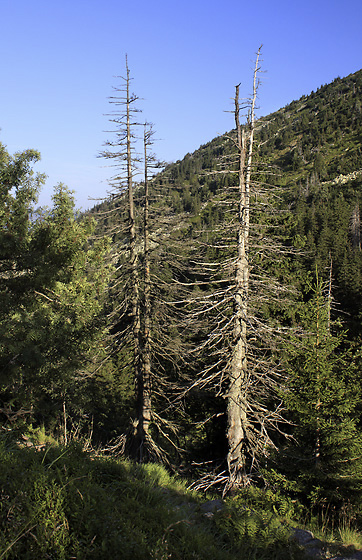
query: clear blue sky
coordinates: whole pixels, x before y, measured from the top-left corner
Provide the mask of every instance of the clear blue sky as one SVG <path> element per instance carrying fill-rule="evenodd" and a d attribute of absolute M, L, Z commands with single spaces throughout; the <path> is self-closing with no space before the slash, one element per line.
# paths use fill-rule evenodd
<path fill-rule="evenodd" d="M 250 94 L 254 54 L 262 42 L 263 46 L 262 66 L 265 71 L 259 97 L 260 115 L 269 113 L 333 80 L 362 69 L 362 0 L 261 0 L 257 2 L 242 0 L 184 0 L 180 2 L 161 0 L 0 0 L 0 33 L 1 77 L 0 100 L 0 140 L 11 153 L 27 148 L 39 149 L 43 160 L 35 168 L 49 176 L 39 202 L 49 204 L 53 186 L 61 181 L 76 191 L 77 206 L 86 208 L 94 205 L 87 197 L 103 197 L 108 190 L 107 181 L 113 172 L 96 156 L 109 136 L 105 132 L 109 127 L 105 114 L 109 112 L 108 97 L 118 82 L 115 76 L 123 74 L 126 52 L 132 77 L 132 89 L 142 99 L 143 118 L 154 123 L 158 141 L 154 149 L 159 158 L 166 161 L 174 161 L 234 126 L 229 112 L 235 84 L 241 82 L 241 95 Z"/>

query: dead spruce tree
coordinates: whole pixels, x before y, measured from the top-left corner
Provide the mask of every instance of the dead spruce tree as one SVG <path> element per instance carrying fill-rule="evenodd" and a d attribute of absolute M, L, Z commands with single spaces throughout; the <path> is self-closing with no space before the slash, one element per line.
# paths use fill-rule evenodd
<path fill-rule="evenodd" d="M 120 87 L 114 87 L 115 94 L 110 97 L 110 104 L 116 108 L 109 116 L 109 120 L 116 128 L 110 132 L 115 136 L 114 140 L 105 142 L 106 149 L 100 155 L 110 161 L 116 172 L 110 181 L 112 187 L 111 200 L 111 208 L 107 211 L 112 228 L 109 232 L 113 237 L 113 258 L 117 271 L 112 288 L 113 308 L 110 314 L 113 337 L 112 349 L 114 353 L 123 354 L 122 368 L 132 367 L 135 388 L 135 401 L 137 405 L 137 413 L 132 432 L 124 442 L 128 447 L 132 456 L 139 460 L 142 456 L 143 437 L 141 433 L 139 413 L 142 399 L 141 328 L 141 300 L 139 270 L 139 245 L 136 210 L 134 196 L 135 178 L 139 172 L 140 159 L 137 152 L 137 128 L 140 124 L 136 118 L 139 111 L 136 106 L 139 97 L 130 92 L 130 72 L 126 56 L 126 77 L 120 77 L 123 83 Z"/>
<path fill-rule="evenodd" d="M 151 128 L 147 129 L 146 123 L 144 126 L 144 229 L 144 293 L 143 310 L 142 341 L 142 359 L 141 366 L 142 370 L 139 381 L 140 386 L 138 392 L 139 401 L 138 408 L 138 423 L 139 441 L 143 442 L 145 438 L 149 437 L 149 428 L 152 418 L 152 399 L 151 376 L 151 286 L 150 263 L 150 236 L 149 213 L 149 167 L 153 162 L 150 158 L 149 151 L 149 147 L 151 143 L 152 132 Z M 143 446 L 141 443 L 141 450 Z"/>
<path fill-rule="evenodd" d="M 227 468 L 219 479 L 225 483 L 225 489 L 248 483 L 250 474 L 261 457 L 272 444 L 271 431 L 280 429 L 282 419 L 278 394 L 282 380 L 277 345 L 284 328 L 277 320 L 265 321 L 266 310 L 271 317 L 273 306 L 281 305 L 288 291 L 271 274 L 283 252 L 283 248 L 273 235 L 273 209 L 271 188 L 266 184 L 252 180 L 255 169 L 253 158 L 256 101 L 257 97 L 260 50 L 258 50 L 254 70 L 252 96 L 240 107 L 239 84 L 235 89 L 234 107 L 235 129 L 228 137 L 233 149 L 233 156 L 224 158 L 220 163 L 221 168 L 213 173 L 229 174 L 231 184 L 216 195 L 209 205 L 217 206 L 222 217 L 211 231 L 207 226 L 201 228 L 195 242 L 195 254 L 193 260 L 193 275 L 199 280 L 193 284 L 189 300 L 189 328 L 195 330 L 195 339 L 200 339 L 192 354 L 200 363 L 196 378 L 190 383 L 190 391 L 210 390 L 225 400 L 226 434 L 228 450 L 226 460 Z M 240 111 L 248 109 L 247 122 L 243 127 L 240 122 Z"/>
<path fill-rule="evenodd" d="M 141 462 L 152 460 L 168 462 L 168 454 L 163 445 L 165 441 L 174 451 L 177 447 L 173 440 L 174 426 L 173 421 L 159 413 L 159 409 L 166 411 L 171 407 L 170 393 L 174 390 L 169 372 L 174 368 L 177 361 L 171 339 L 171 333 L 173 321 L 164 302 L 169 299 L 168 281 L 160 277 L 160 271 L 169 265 L 165 257 L 165 250 L 167 234 L 152 235 L 152 224 L 156 222 L 159 230 L 164 222 L 169 226 L 171 218 L 163 218 L 167 196 L 154 186 L 152 196 L 150 190 L 155 181 L 153 175 L 163 166 L 151 151 L 153 132 L 150 126 L 139 123 L 137 117 L 138 110 L 135 105 L 138 97 L 130 93 L 130 74 L 126 58 L 126 76 L 122 88 L 115 88 L 116 93 L 109 101 L 116 107 L 109 120 L 116 125 L 114 130 L 115 140 L 106 142 L 106 148 L 101 155 L 111 161 L 118 171 L 110 181 L 113 188 L 110 202 L 111 208 L 105 212 L 111 224 L 111 229 L 108 233 L 113 235 L 113 258 L 117 271 L 111 290 L 112 309 L 110 315 L 113 354 L 117 354 L 121 375 L 130 370 L 134 381 L 135 414 L 131 429 L 121 436 L 116 444 L 115 449 L 121 450 Z M 143 158 L 137 152 L 140 126 L 144 126 L 143 145 Z M 163 201 L 163 206 L 151 210 L 157 197 Z M 143 175 L 143 182 L 135 178 Z"/>
<path fill-rule="evenodd" d="M 138 426 L 145 443 L 144 450 L 149 459 L 155 459 L 168 464 L 180 455 L 181 450 L 178 445 L 178 430 L 175 419 L 180 413 L 180 404 L 177 399 L 180 389 L 181 369 L 185 347 L 179 332 L 182 327 L 182 314 L 177 306 L 177 301 L 180 297 L 180 288 L 172 281 L 180 268 L 178 252 L 172 233 L 180 227 L 180 217 L 173 212 L 170 203 L 170 190 L 162 186 L 163 180 L 158 178 L 157 171 L 164 166 L 152 151 L 154 133 L 151 125 L 145 123 L 144 128 L 144 181 L 140 188 L 144 193 L 139 200 L 143 208 L 142 253 L 140 260 L 142 264 L 141 335 L 141 368 L 139 398 L 139 422 Z"/>

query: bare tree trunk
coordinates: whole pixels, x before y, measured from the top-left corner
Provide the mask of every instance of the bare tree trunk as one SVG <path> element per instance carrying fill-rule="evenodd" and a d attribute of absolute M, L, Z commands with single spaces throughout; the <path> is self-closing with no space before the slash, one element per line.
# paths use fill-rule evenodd
<path fill-rule="evenodd" d="M 351 219 L 350 224 L 350 229 L 353 247 L 361 251 L 361 225 L 360 216 L 359 203 L 357 202 L 354 208 Z"/>
<path fill-rule="evenodd" d="M 323 322 L 326 318 L 326 327 L 325 338 L 329 337 L 331 333 L 331 316 L 332 294 L 332 281 L 333 261 L 330 253 L 329 279 L 327 286 L 328 289 L 327 294 L 326 301 L 323 301 L 323 293 L 321 287 L 320 294 L 318 291 L 316 325 L 316 340 L 315 344 L 317 353 L 319 352 L 321 341 L 321 332 L 322 334 L 324 329 Z M 319 366 L 317 366 L 317 391 L 316 414 L 315 454 L 314 459 L 316 468 L 320 468 L 321 464 L 321 440 L 320 417 L 320 411 L 322 403 L 322 400 L 320 392 L 320 373 Z M 326 317 L 321 316 L 324 305 L 327 308 Z M 319 285 L 318 270 L 317 273 L 317 285 L 319 290 Z"/>
<path fill-rule="evenodd" d="M 67 417 L 66 410 L 65 397 L 63 400 L 63 425 L 64 439 L 64 443 L 65 447 L 68 443 L 67 432 Z"/>
<path fill-rule="evenodd" d="M 134 351 L 134 373 L 138 391 L 138 386 L 140 383 L 140 343 L 139 339 L 140 335 L 140 296 L 138 270 L 138 260 L 136 248 L 136 234 L 135 215 L 133 193 L 133 179 L 132 164 L 131 141 L 130 106 L 131 101 L 130 94 L 130 81 L 128 64 L 126 59 L 126 69 L 127 73 L 126 86 L 126 93 L 127 97 L 126 108 L 126 125 L 127 139 L 126 143 L 127 149 L 127 181 L 129 209 L 129 225 L 130 247 L 130 257 L 132 276 L 132 311 Z"/>
<path fill-rule="evenodd" d="M 149 192 L 148 169 L 148 156 L 147 149 L 150 141 L 151 131 L 146 132 L 146 126 L 145 124 L 144 139 L 144 177 L 145 195 L 144 218 L 144 287 L 143 330 L 142 361 L 140 365 L 141 369 L 139 378 L 138 397 L 139 401 L 138 416 L 138 439 L 140 446 L 140 462 L 142 462 L 144 450 L 144 443 L 148 436 L 152 413 L 151 363 L 151 341 L 150 337 L 151 323 L 151 308 L 150 295 L 151 289 L 150 266 L 149 214 Z"/>
<path fill-rule="evenodd" d="M 316 421 L 315 444 L 315 455 L 314 459 L 316 468 L 319 468 L 320 464 L 321 445 L 320 438 L 320 419 L 319 417 L 321 404 L 320 387 L 319 388 L 320 374 L 319 365 L 317 365 L 316 377 L 317 381 L 317 400 L 315 408 L 316 408 Z M 316 340 L 315 344 L 317 353 L 319 352 L 320 342 L 320 338 L 321 320 L 320 316 L 322 304 L 320 300 L 322 293 L 319 293 L 317 303 L 316 330 Z"/>
<path fill-rule="evenodd" d="M 253 145 L 254 123 L 254 112 L 257 89 L 257 77 L 260 48 L 257 55 L 254 73 L 253 91 L 249 119 L 248 158 L 246 163 L 246 155 L 247 151 L 245 133 L 240 124 L 239 85 L 236 86 L 235 99 L 235 120 L 237 135 L 237 144 L 239 156 L 238 166 L 239 184 L 239 195 L 237 252 L 235 282 L 234 309 L 234 344 L 229 377 L 229 387 L 227 397 L 227 406 L 228 428 L 227 436 L 229 449 L 227 457 L 230 485 L 245 483 L 246 471 L 246 454 L 249 428 L 248 411 L 248 372 L 247 355 L 248 349 L 247 340 L 248 304 L 249 276 L 249 262 L 248 258 L 249 246 L 250 214 L 250 183 Z"/>

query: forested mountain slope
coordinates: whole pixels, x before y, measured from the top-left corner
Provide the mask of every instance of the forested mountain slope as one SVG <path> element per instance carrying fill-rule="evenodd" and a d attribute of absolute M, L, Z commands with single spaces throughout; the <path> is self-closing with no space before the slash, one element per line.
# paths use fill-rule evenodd
<path fill-rule="evenodd" d="M 265 117 L 261 117 L 257 123 L 256 130 L 257 145 L 260 158 L 278 166 L 283 173 L 283 184 L 301 184 L 306 189 L 317 182 L 337 180 L 339 175 L 346 175 L 361 170 L 362 115 L 362 70 L 343 79 L 338 78 L 330 84 L 322 86 L 316 91 Z M 200 186 L 210 184 L 209 189 L 212 193 L 215 188 L 214 182 L 208 179 L 195 179 L 205 170 L 215 169 L 217 163 L 227 150 L 227 143 L 223 135 L 202 146 L 192 154 L 187 154 L 182 161 L 170 164 L 164 172 L 180 184 L 190 185 L 192 198 L 198 198 L 202 201 L 207 199 L 202 189 L 191 188 L 193 184 L 198 182 Z M 187 195 L 183 208 L 188 209 Z"/>
<path fill-rule="evenodd" d="M 313 272 L 317 263 L 321 271 L 329 268 L 332 259 L 334 290 L 335 298 L 352 317 L 361 312 L 361 264 L 359 214 L 362 184 L 362 70 L 343 79 L 339 78 L 270 115 L 260 118 L 256 124 L 256 145 L 257 153 L 254 171 L 260 183 L 279 187 L 280 209 L 289 211 L 289 225 L 283 234 L 304 253 L 298 265 Z M 213 196 L 232 184 L 233 178 L 230 174 L 221 173 L 223 163 L 233 148 L 227 134 L 223 135 L 202 146 L 192 154 L 187 154 L 181 161 L 168 165 L 158 177 L 159 184 L 170 188 L 172 209 L 177 213 L 185 212 L 194 217 L 207 214 L 211 223 L 217 219 L 218 208 L 212 205 Z"/>

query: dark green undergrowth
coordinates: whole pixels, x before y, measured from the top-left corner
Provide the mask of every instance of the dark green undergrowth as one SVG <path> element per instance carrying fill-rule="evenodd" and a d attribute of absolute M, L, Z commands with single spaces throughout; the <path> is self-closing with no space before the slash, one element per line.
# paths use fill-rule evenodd
<path fill-rule="evenodd" d="M 227 501 L 224 509 L 210 518 L 206 517 L 199 508 L 205 497 L 187 491 L 184 483 L 166 472 L 162 467 L 153 464 L 141 466 L 126 461 L 92 456 L 84 452 L 80 445 L 70 444 L 67 448 L 54 445 L 46 449 L 22 448 L 2 441 L 0 445 L 0 559 L 80 559 L 133 559 L 228 560 L 244 558 L 287 559 L 300 557 L 300 551 L 290 542 L 288 526 L 277 510 L 250 508 L 243 493 Z"/>

